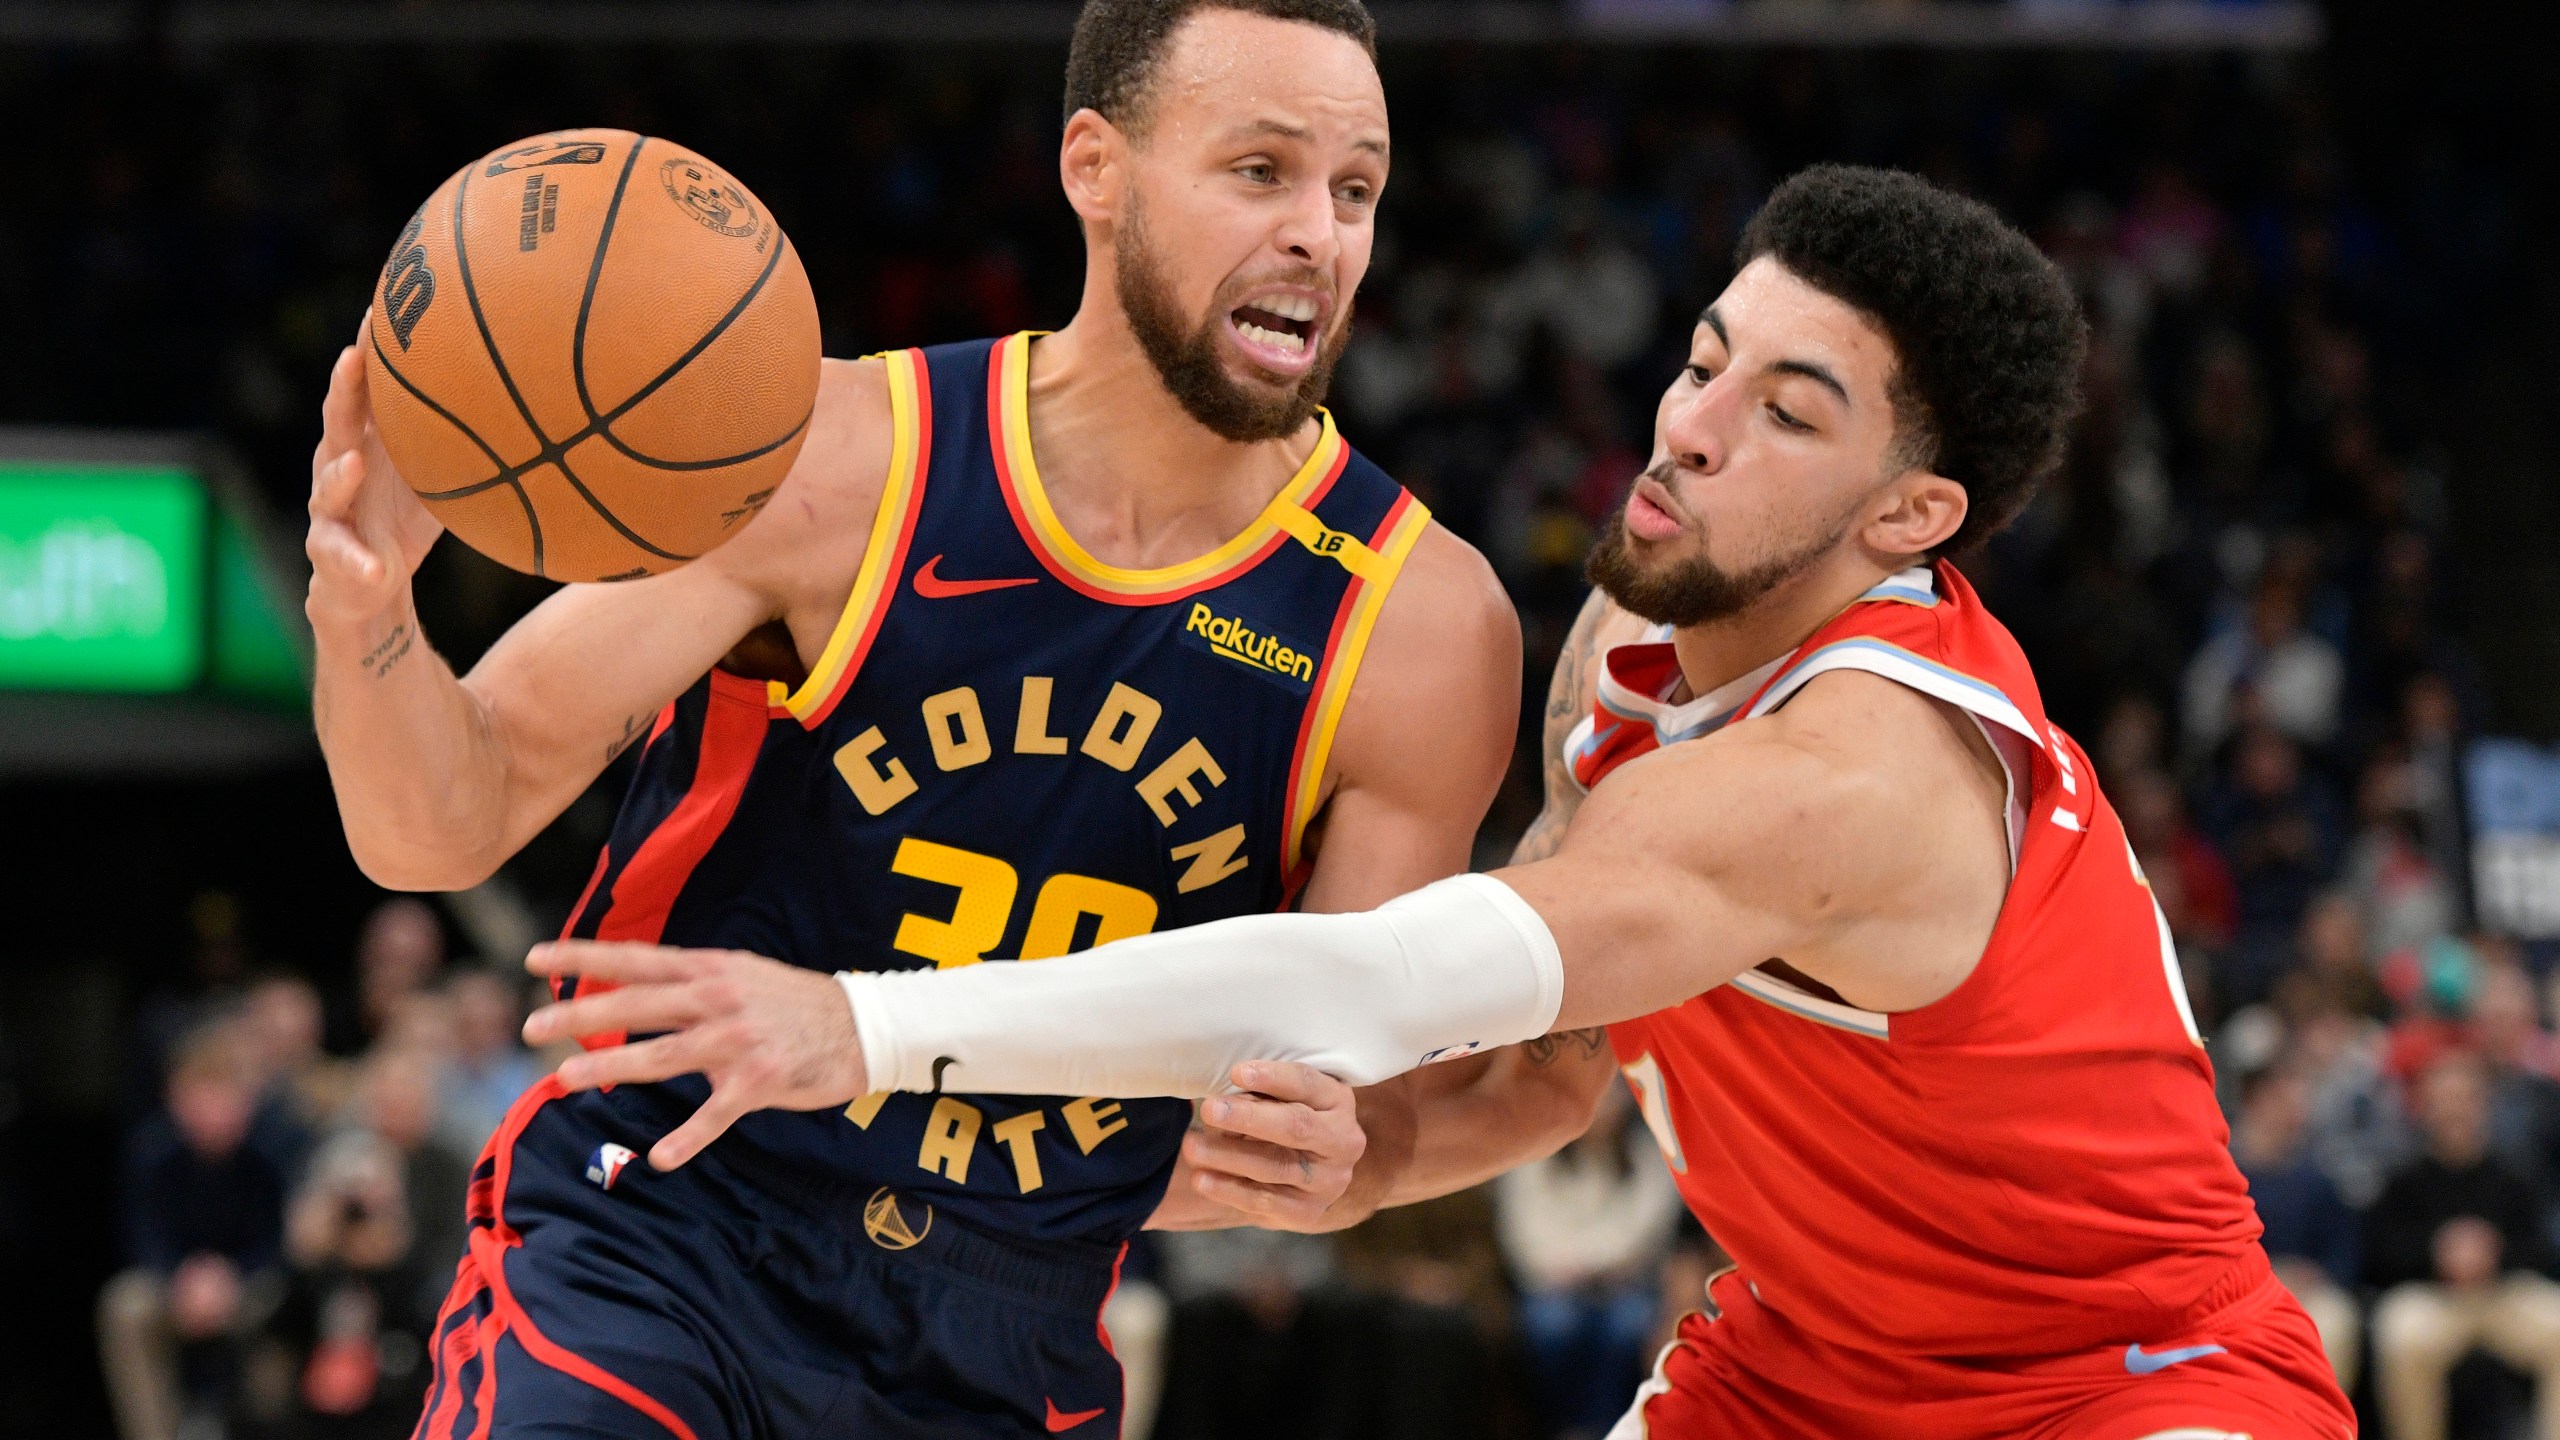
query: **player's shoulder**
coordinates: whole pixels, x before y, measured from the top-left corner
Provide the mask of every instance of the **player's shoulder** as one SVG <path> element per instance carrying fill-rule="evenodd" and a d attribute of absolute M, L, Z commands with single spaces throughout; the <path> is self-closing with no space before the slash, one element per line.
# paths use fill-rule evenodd
<path fill-rule="evenodd" d="M 819 388 L 800 450 L 770 500 L 737 538 L 713 553 L 723 568 L 788 605 L 809 595 L 840 598 L 858 565 L 883 493 L 895 439 L 895 417 L 885 363 L 877 357 L 858 360 L 826 359 L 822 364 Z"/>
<path fill-rule="evenodd" d="M 1497 770 L 1506 762 L 1518 705 L 1521 652 L 1520 620 L 1491 566 L 1476 549 L 1434 520 L 1420 534 L 1398 572 L 1362 654 L 1333 761 L 1345 778 L 1360 784 L 1407 784 L 1431 772 Z"/>

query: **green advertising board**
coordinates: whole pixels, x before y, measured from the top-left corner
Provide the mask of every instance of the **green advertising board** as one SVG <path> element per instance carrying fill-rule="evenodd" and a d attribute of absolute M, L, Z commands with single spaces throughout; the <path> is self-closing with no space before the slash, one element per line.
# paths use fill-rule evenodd
<path fill-rule="evenodd" d="M 200 475 L 179 467 L 0 460 L 0 690 L 167 694 L 203 689 L 298 704 L 305 693 L 299 654 L 238 521 L 222 509 Z"/>

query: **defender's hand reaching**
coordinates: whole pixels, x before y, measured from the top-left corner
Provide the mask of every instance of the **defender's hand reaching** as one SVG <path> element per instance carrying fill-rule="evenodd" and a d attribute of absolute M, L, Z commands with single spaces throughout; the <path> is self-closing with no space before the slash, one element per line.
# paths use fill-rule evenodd
<path fill-rule="evenodd" d="M 584 941 L 559 941 L 535 947 L 525 962 L 532 973 L 549 978 L 573 976 L 618 987 L 542 1007 L 523 1026 L 526 1041 L 536 1044 L 614 1034 L 649 1034 L 655 1038 L 572 1056 L 556 1072 L 565 1088 L 574 1091 L 702 1073 L 712 1082 L 712 1096 L 687 1121 L 652 1147 L 648 1160 L 661 1171 L 684 1165 L 745 1114 L 760 1109 L 816 1110 L 841 1106 L 866 1093 L 867 1081 L 856 1030 L 842 990 L 832 976 L 747 953 Z"/>
<path fill-rule="evenodd" d="M 1334 1077 L 1296 1062 L 1262 1061 L 1237 1065 L 1230 1076 L 1241 1092 L 1203 1100 L 1164 1199 L 1148 1223 L 1152 1229 L 1191 1230 L 1250 1225 L 1270 1229 L 1321 1233 L 1364 1219 L 1370 1204 L 1346 1214 L 1342 1202 L 1368 1144 L 1353 1089 Z"/>

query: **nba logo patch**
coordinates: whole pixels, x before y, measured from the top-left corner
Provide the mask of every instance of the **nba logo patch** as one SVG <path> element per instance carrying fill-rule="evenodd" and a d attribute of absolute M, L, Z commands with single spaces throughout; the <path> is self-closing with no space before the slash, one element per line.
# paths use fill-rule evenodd
<path fill-rule="evenodd" d="M 1464 1043 L 1435 1049 L 1423 1055 L 1417 1063 L 1418 1067 L 1455 1060 L 1481 1051 L 1487 1047 L 1483 1041 L 1470 1041 Z"/>
<path fill-rule="evenodd" d="M 586 1178 L 600 1188 L 609 1191 L 613 1188 L 624 1168 L 636 1155 L 636 1151 L 615 1143 L 603 1143 L 593 1152 L 586 1167 Z"/>

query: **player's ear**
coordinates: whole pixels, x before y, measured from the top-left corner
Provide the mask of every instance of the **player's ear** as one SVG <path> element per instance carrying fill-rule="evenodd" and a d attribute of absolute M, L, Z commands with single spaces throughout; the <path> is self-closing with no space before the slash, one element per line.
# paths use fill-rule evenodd
<path fill-rule="evenodd" d="M 1091 108 L 1079 109 L 1067 122 L 1060 150 L 1060 178 L 1067 198 L 1080 219 L 1088 223 L 1107 223 L 1115 219 L 1120 206 L 1125 172 L 1126 136 L 1113 123 Z"/>
<path fill-rule="evenodd" d="M 1968 511 L 1968 498 L 1963 485 L 1931 471 L 1914 468 L 1886 485 L 1864 529 L 1864 538 L 1871 547 L 1886 554 L 1916 558 L 1947 542 L 1959 529 Z"/>

